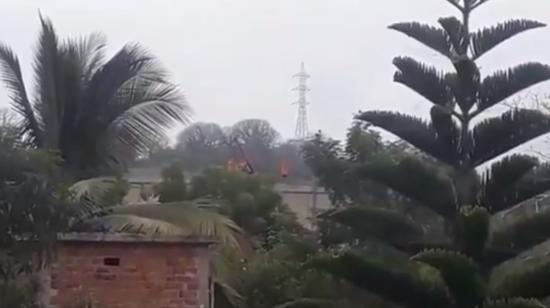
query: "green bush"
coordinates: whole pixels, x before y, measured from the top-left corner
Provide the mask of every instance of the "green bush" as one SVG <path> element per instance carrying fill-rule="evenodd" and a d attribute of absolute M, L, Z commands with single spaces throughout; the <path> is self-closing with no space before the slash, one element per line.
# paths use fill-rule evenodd
<path fill-rule="evenodd" d="M 0 281 L 0 308 L 40 308 L 39 304 L 37 302 L 37 294 L 39 290 L 38 285 L 34 283 L 17 284 L 12 280 L 8 281 Z"/>
<path fill-rule="evenodd" d="M 182 201 L 187 199 L 187 190 L 184 172 L 182 167 L 180 163 L 175 163 L 162 170 L 162 181 L 157 187 L 157 192 L 159 196 L 159 201 L 163 203 L 175 202 Z"/>

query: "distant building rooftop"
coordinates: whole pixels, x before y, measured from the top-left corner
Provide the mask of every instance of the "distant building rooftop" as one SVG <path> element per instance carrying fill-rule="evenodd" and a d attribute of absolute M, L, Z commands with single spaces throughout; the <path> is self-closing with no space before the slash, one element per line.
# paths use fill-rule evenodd
<path fill-rule="evenodd" d="M 185 236 L 165 235 L 148 235 L 129 233 L 66 233 L 58 235 L 58 240 L 64 242 L 104 242 L 127 243 L 181 243 L 199 245 L 209 245 L 214 243 L 215 241 L 209 239 Z"/>
<path fill-rule="evenodd" d="M 160 167 L 137 167 L 133 168 L 130 168 L 125 176 L 126 180 L 131 183 L 144 184 L 151 184 L 160 183 L 162 180 L 161 174 L 162 170 Z"/>

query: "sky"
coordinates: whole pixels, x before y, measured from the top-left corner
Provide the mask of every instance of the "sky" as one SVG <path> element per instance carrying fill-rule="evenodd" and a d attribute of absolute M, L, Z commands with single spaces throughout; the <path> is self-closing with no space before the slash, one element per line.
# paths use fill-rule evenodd
<path fill-rule="evenodd" d="M 305 62 L 306 71 L 311 75 L 308 114 L 310 131 L 321 131 L 335 138 L 342 138 L 356 112 L 377 109 L 396 110 L 422 116 L 427 115 L 430 105 L 410 90 L 391 81 L 395 68 L 390 63 L 395 56 L 407 55 L 444 69 L 451 69 L 450 64 L 439 55 L 416 42 L 387 28 L 393 22 L 418 21 L 436 24 L 438 17 L 457 14 L 446 0 L 150 0 L 0 0 L 0 40 L 12 47 L 19 56 L 30 89 L 32 52 L 39 28 L 38 12 L 51 18 L 61 37 L 76 37 L 100 31 L 108 37 L 109 51 L 113 53 L 128 42 L 139 42 L 150 50 L 172 74 L 172 80 L 181 85 L 194 112 L 193 121 L 213 121 L 225 126 L 245 118 L 267 119 L 285 137 L 293 137 L 298 107 L 292 104 L 298 95 L 290 91 L 298 82 L 291 76 L 300 69 L 300 62 Z M 528 32 L 502 45 L 482 58 L 480 64 L 483 75 L 527 61 L 538 61 L 550 64 L 550 28 Z M 550 23 L 550 0 L 491 0 L 476 12 L 472 20 L 474 27 L 486 26 L 511 18 L 528 18 Z M 0 107 L 9 105 L 6 92 L 0 88 Z M 531 91 L 545 91 L 549 85 L 543 85 Z"/>

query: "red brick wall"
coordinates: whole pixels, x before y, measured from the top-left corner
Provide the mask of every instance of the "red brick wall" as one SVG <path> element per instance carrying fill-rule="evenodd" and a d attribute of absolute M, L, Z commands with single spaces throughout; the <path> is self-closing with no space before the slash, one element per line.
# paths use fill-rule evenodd
<path fill-rule="evenodd" d="M 85 297 L 91 298 L 98 308 L 188 308 L 201 307 L 208 308 L 208 280 L 209 272 L 206 248 L 182 244 L 156 243 L 119 243 L 99 242 L 91 243 L 65 242 L 60 244 L 56 263 L 51 267 L 50 290 L 50 303 L 55 307 L 70 307 Z M 119 257 L 119 265 L 105 265 L 105 257 L 114 262 Z"/>

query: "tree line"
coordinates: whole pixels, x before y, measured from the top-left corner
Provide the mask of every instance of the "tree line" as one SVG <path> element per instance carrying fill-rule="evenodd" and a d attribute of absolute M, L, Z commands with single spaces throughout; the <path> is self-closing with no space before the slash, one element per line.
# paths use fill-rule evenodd
<path fill-rule="evenodd" d="M 279 133 L 268 121 L 259 119 L 244 119 L 229 127 L 222 127 L 215 123 L 193 123 L 178 134 L 175 145 L 171 147 L 165 145 L 156 148 L 145 158 L 137 161 L 136 166 L 161 166 L 176 162 L 180 162 L 185 170 L 192 172 L 200 172 L 211 167 L 226 167 L 232 162 L 237 165 L 245 162 L 249 162 L 253 172 L 277 177 L 282 181 L 312 181 L 312 174 L 304 162 L 302 152 L 303 141 L 293 140 L 284 141 Z"/>

